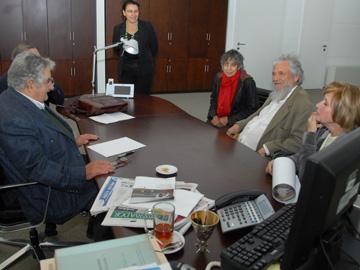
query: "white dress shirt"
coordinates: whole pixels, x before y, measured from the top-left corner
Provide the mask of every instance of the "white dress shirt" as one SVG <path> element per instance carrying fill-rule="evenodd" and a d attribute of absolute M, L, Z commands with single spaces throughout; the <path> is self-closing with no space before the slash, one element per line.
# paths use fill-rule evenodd
<path fill-rule="evenodd" d="M 45 108 L 45 104 L 38 101 L 30 97 L 19 91 L 17 92 L 21 94 L 28 99 L 37 107 L 41 110 L 44 110 Z"/>
<path fill-rule="evenodd" d="M 242 143 L 255 151 L 260 140 L 263 134 L 270 122 L 274 116 L 289 97 L 293 92 L 296 87 L 296 85 L 289 93 L 285 98 L 279 101 L 272 101 L 265 107 L 261 110 L 258 116 L 256 116 L 250 121 L 248 123 L 238 137 L 238 141 Z M 265 151 L 267 149 L 264 144 Z M 269 154 L 267 150 L 266 152 Z"/>

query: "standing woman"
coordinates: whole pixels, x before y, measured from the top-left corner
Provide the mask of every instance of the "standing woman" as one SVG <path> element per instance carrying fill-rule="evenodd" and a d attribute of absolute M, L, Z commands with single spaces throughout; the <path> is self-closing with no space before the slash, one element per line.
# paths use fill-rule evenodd
<path fill-rule="evenodd" d="M 258 101 L 255 82 L 251 76 L 245 71 L 243 63 L 243 57 L 237 50 L 229 50 L 222 55 L 220 62 L 222 68 L 222 72 L 218 73 L 215 77 L 212 88 L 212 93 L 210 99 L 210 107 L 208 113 L 208 121 L 214 126 L 218 127 L 231 126 L 238 121 L 247 117 L 255 111 L 258 107 Z"/>
<path fill-rule="evenodd" d="M 119 57 L 118 66 L 118 81 L 121 83 L 135 84 L 135 93 L 140 93 L 149 94 L 152 85 L 154 73 L 155 59 L 158 49 L 158 44 L 156 35 L 152 25 L 150 22 L 139 20 L 139 12 L 140 4 L 136 1 L 132 0 L 128 0 L 123 2 L 122 11 L 125 18 L 124 22 L 114 27 L 113 36 L 113 43 L 120 42 L 121 37 L 127 40 L 133 39 L 138 42 L 139 51 L 137 55 L 126 53 L 121 45 L 115 48 L 114 51 Z"/>

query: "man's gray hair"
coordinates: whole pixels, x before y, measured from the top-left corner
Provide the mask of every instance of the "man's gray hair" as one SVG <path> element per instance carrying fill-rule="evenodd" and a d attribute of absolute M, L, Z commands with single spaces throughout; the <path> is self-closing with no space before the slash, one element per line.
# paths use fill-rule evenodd
<path fill-rule="evenodd" d="M 221 57 L 220 62 L 222 68 L 226 62 L 229 60 L 233 60 L 236 64 L 239 69 L 243 69 L 244 65 L 243 63 L 244 59 L 244 58 L 241 54 L 241 53 L 236 50 L 232 49 L 224 53 Z"/>
<path fill-rule="evenodd" d="M 273 62 L 273 66 L 282 61 L 288 61 L 289 65 L 290 71 L 294 76 L 299 76 L 298 85 L 300 85 L 303 83 L 304 77 L 304 73 L 300 62 L 297 56 L 288 54 L 284 55 L 281 55 L 278 59 Z"/>
<path fill-rule="evenodd" d="M 29 80 L 33 80 L 38 87 L 43 83 L 44 79 L 43 73 L 45 69 L 50 68 L 48 69 L 53 70 L 55 66 L 55 62 L 47 58 L 33 54 L 32 52 L 26 51 L 17 55 L 14 59 L 8 71 L 8 85 L 18 91 L 23 91 L 26 87 L 26 82 Z"/>

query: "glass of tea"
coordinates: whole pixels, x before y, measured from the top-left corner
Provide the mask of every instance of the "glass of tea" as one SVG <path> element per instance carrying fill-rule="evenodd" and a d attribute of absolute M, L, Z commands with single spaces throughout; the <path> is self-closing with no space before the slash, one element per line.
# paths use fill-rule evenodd
<path fill-rule="evenodd" d="M 153 233 L 158 240 L 159 240 L 165 245 L 171 242 L 174 228 L 175 207 L 173 204 L 165 202 L 159 202 L 154 205 L 152 209 L 153 219 L 154 224 Z"/>

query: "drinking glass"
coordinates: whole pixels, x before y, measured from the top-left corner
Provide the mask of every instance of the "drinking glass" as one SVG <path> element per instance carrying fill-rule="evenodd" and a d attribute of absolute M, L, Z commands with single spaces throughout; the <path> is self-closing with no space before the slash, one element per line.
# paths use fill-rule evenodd
<path fill-rule="evenodd" d="M 159 202 L 154 205 L 152 209 L 153 218 L 154 226 L 153 233 L 157 239 L 161 241 L 164 245 L 166 245 L 171 242 L 174 228 L 174 224 L 175 208 L 173 204 L 165 202 Z"/>
<path fill-rule="evenodd" d="M 199 211 L 193 212 L 191 215 L 191 219 L 192 225 L 196 233 L 197 238 L 197 242 L 196 247 L 198 248 L 195 253 L 204 252 L 208 253 L 210 252 L 208 248 L 206 247 L 208 246 L 207 242 L 211 235 L 214 229 L 218 223 L 219 219 L 218 215 L 214 212 L 207 210 L 201 210 Z"/>

